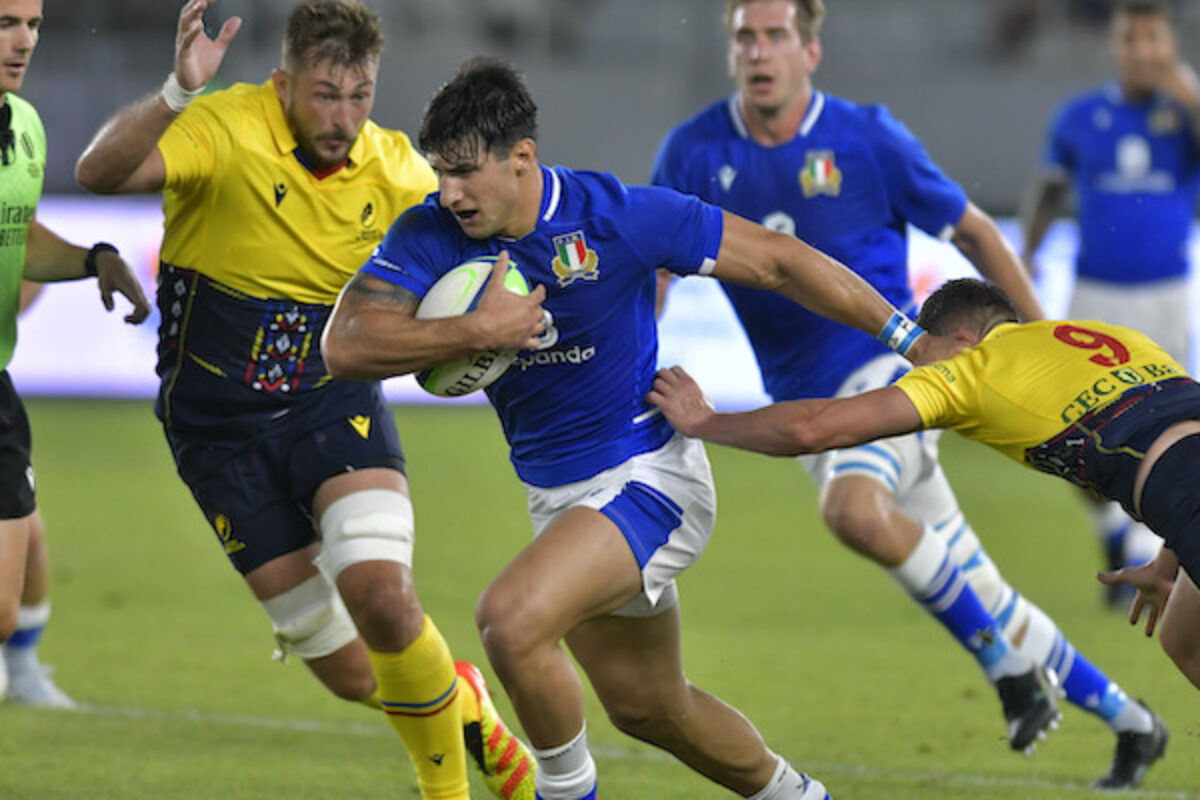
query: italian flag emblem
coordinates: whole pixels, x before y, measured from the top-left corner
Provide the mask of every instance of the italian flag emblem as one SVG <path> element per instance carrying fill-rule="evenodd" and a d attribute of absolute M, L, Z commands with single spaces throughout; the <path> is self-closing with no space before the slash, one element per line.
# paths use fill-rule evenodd
<path fill-rule="evenodd" d="M 551 264 L 552 269 L 558 278 L 559 285 L 564 287 L 579 279 L 594 281 L 598 279 L 598 257 L 596 252 L 588 247 L 582 230 L 552 238 L 552 242 L 556 255 Z"/>
<path fill-rule="evenodd" d="M 835 197 L 839 195 L 842 175 L 835 162 L 835 155 L 832 149 L 806 152 L 806 163 L 799 175 L 799 181 L 805 197 L 809 198 L 822 194 Z"/>

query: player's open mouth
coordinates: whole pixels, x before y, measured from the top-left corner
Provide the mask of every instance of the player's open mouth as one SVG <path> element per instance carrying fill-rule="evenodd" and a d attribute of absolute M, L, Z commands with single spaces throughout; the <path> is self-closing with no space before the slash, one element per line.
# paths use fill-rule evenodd
<path fill-rule="evenodd" d="M 458 219 L 464 221 L 472 219 L 478 212 L 475 210 L 464 210 L 453 212 Z"/>

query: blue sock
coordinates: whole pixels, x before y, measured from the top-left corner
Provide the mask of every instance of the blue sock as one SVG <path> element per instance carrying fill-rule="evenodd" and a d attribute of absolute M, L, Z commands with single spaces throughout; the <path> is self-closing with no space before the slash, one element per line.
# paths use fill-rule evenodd
<path fill-rule="evenodd" d="M 924 533 L 909 558 L 890 572 L 911 595 L 923 605 L 979 663 L 990 680 L 1023 671 L 1028 659 L 1017 654 L 1009 645 L 999 624 L 983 605 L 958 566 L 951 558 L 945 542 L 927 525 Z"/>
<path fill-rule="evenodd" d="M 1062 688 L 1070 702 L 1085 710 L 1098 716 L 1106 722 L 1111 722 L 1120 712 L 1128 701 L 1126 694 L 1092 663 L 1081 654 L 1059 633 L 1055 639 L 1052 651 L 1045 664 L 1057 674 Z"/>
<path fill-rule="evenodd" d="M 946 557 L 927 593 L 916 596 L 929 613 L 939 620 L 943 625 L 975 658 L 986 671 L 996 666 L 1009 651 L 1007 641 L 999 631 L 998 623 L 983 606 L 958 567 Z"/>

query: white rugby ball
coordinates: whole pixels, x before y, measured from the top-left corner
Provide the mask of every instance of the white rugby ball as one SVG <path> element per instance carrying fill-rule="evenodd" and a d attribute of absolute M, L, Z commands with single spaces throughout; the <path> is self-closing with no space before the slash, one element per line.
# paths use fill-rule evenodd
<path fill-rule="evenodd" d="M 416 374 L 417 383 L 426 391 L 438 396 L 455 397 L 465 395 L 490 385 L 504 373 L 516 358 L 518 350 L 487 350 L 468 355 Z M 417 319 L 435 319 L 461 315 L 473 311 L 490 277 L 497 257 L 487 256 L 471 260 L 453 268 L 437 280 L 422 299 L 415 314 Z M 529 295 L 530 287 L 522 274 L 511 261 L 503 283 L 507 290 L 519 295 Z"/>

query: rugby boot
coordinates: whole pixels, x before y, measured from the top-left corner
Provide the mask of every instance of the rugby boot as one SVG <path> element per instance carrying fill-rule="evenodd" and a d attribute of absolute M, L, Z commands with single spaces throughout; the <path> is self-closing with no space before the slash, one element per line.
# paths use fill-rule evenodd
<path fill-rule="evenodd" d="M 1011 749 L 1031 755 L 1037 739 L 1044 739 L 1047 730 L 1056 728 L 1060 717 L 1052 681 L 1043 666 L 1039 665 L 1022 674 L 1000 678 L 996 683 L 1007 725 L 1007 734 Z"/>
<path fill-rule="evenodd" d="M 464 739 L 467 752 L 480 770 L 485 784 L 495 797 L 505 800 L 535 800 L 535 761 L 525 745 L 503 723 L 492 702 L 482 672 L 472 664 L 462 661 L 454 663 L 459 679 L 471 690 L 462 697 Z"/>
<path fill-rule="evenodd" d="M 1153 729 L 1147 733 L 1126 732 L 1118 734 L 1114 759 L 1108 773 L 1093 782 L 1091 787 L 1101 789 L 1132 789 L 1140 786 L 1147 770 L 1155 762 L 1164 756 L 1168 739 L 1168 730 L 1159 716 L 1152 711 Z"/>

